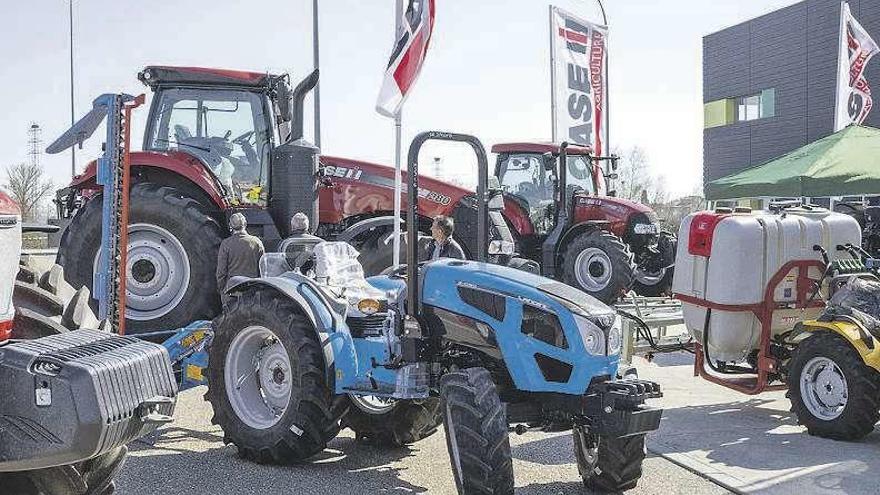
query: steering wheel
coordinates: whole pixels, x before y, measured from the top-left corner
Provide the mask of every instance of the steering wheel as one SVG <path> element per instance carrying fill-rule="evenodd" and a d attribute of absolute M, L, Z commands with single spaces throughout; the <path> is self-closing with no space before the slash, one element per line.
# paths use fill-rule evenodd
<path fill-rule="evenodd" d="M 246 132 L 231 140 L 232 143 L 238 144 L 243 146 L 245 142 L 249 144 L 249 142 L 251 137 L 255 134 L 255 130 L 251 130 Z M 228 134 L 232 134 L 230 130 Z"/>

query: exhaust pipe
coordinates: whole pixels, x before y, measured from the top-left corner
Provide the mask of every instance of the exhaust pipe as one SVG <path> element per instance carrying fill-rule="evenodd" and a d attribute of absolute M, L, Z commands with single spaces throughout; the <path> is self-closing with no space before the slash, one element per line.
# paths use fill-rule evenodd
<path fill-rule="evenodd" d="M 315 69 L 312 73 L 301 81 L 292 92 L 292 96 L 293 104 L 291 110 L 292 116 L 291 133 L 288 141 L 295 141 L 303 138 L 304 100 L 307 94 L 317 85 L 319 78 L 319 69 Z"/>

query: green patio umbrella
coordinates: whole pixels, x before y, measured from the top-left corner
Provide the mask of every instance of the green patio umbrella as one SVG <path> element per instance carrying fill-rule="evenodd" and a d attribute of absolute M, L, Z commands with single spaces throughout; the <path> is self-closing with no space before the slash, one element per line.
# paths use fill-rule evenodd
<path fill-rule="evenodd" d="M 706 197 L 710 200 L 757 197 L 812 197 L 875 194 L 880 194 L 880 128 L 852 125 L 838 132 L 804 146 L 768 162 L 710 182 L 706 185 Z"/>

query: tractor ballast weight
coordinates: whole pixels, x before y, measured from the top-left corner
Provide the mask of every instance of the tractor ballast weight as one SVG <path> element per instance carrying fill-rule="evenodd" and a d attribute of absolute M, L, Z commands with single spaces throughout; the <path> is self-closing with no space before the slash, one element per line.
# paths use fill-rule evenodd
<path fill-rule="evenodd" d="M 0 348 L 0 396 L 7 398 L 0 403 L 0 416 L 4 434 L 0 435 L 0 472 L 39 469 L 78 462 L 122 446 L 156 429 L 158 425 L 171 421 L 177 389 L 166 351 L 159 346 L 130 337 L 119 337 L 95 330 L 80 330 L 31 341 L 14 342 Z"/>

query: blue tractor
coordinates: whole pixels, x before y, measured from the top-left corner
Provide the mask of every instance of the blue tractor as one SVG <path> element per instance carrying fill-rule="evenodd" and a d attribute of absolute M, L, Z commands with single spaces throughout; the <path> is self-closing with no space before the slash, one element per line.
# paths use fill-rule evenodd
<path fill-rule="evenodd" d="M 458 493 L 513 494 L 514 480 L 508 432 L 572 430 L 578 467 L 587 488 L 613 491 L 633 488 L 641 475 L 646 433 L 658 428 L 662 411 L 645 403 L 661 396 L 658 384 L 636 378 L 618 379 L 619 354 L 622 343 L 620 321 L 615 311 L 575 288 L 521 270 L 485 263 L 490 236 L 489 209 L 502 196 L 488 185 L 488 167 L 484 149 L 476 137 L 430 131 L 417 136 L 409 149 L 407 239 L 420 239 L 415 209 L 418 192 L 418 151 L 430 139 L 468 143 L 477 154 L 479 168 L 477 232 L 481 249 L 475 261 L 444 259 L 419 263 L 419 242 L 407 243 L 407 265 L 365 280 L 355 249 L 346 244 L 305 237 L 284 242 L 279 253 L 267 253 L 261 261 L 261 278 L 240 278 L 228 291 L 231 300 L 213 323 L 214 335 L 209 351 L 208 398 L 226 442 L 235 444 L 243 457 L 260 462 L 299 463 L 322 451 L 344 426 L 351 427 L 358 436 L 383 444 L 408 444 L 430 435 L 443 424 Z M 290 153 L 317 153 L 316 148 L 292 142 Z"/>

